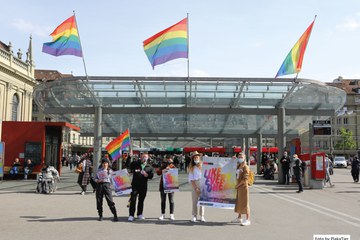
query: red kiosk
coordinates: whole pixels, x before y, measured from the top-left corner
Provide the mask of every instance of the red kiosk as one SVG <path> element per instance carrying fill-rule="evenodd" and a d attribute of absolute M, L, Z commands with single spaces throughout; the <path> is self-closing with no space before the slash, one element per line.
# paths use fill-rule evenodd
<path fill-rule="evenodd" d="M 24 164 L 24 161 L 29 158 L 35 163 L 33 174 L 40 172 L 42 165 L 44 162 L 55 167 L 61 175 L 61 163 L 62 153 L 63 131 L 65 128 L 69 128 L 79 132 L 80 128 L 65 122 L 28 122 L 4 121 L 2 124 L 2 135 L 1 140 L 5 143 L 4 174 L 8 174 L 10 169 L 11 168 L 15 158 L 19 158 L 19 159 L 23 168 Z"/>

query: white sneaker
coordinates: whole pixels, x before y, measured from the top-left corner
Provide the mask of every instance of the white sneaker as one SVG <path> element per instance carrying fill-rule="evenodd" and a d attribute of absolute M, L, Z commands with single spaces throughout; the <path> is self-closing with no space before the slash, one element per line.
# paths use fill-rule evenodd
<path fill-rule="evenodd" d="M 233 223 L 240 223 L 241 221 L 242 220 L 238 217 L 234 219 L 230 222 Z"/>
<path fill-rule="evenodd" d="M 197 221 L 196 216 L 192 216 L 191 221 L 192 222 L 196 222 Z"/>
<path fill-rule="evenodd" d="M 85 195 L 85 192 L 83 191 L 79 194 L 84 195 Z"/>
<path fill-rule="evenodd" d="M 133 216 L 129 216 L 128 220 L 129 222 L 133 222 L 134 221 L 134 217 Z"/>
<path fill-rule="evenodd" d="M 243 222 L 239 225 L 243 226 L 247 226 L 251 225 L 251 224 L 250 220 L 247 220 Z"/>
<path fill-rule="evenodd" d="M 200 221 L 202 222 L 206 222 L 206 221 L 204 217 L 205 216 L 202 216 Z"/>
<path fill-rule="evenodd" d="M 175 220 L 174 214 L 170 214 L 170 220 Z"/>
<path fill-rule="evenodd" d="M 157 219 L 161 220 L 164 220 L 164 214 L 163 214 Z"/>
<path fill-rule="evenodd" d="M 145 217 L 141 214 L 142 215 L 138 215 L 138 219 L 141 220 L 145 220 Z"/>

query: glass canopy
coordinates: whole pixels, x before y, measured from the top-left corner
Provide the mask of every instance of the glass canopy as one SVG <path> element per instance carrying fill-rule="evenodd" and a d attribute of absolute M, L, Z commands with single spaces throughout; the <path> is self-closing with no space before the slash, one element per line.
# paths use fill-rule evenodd
<path fill-rule="evenodd" d="M 308 129 L 309 124 L 312 120 L 325 119 L 332 115 L 345 104 L 346 94 L 343 90 L 329 86 L 322 82 L 305 79 L 241 78 L 145 77 L 90 77 L 66 78 L 41 84 L 36 87 L 34 94 L 36 103 L 48 114 L 57 115 L 59 120 L 69 122 L 80 127 L 82 136 L 93 136 L 94 130 L 94 119 L 95 109 L 101 107 L 102 115 L 102 135 L 115 137 L 129 127 L 132 137 L 154 140 L 170 140 L 203 139 L 254 137 L 261 133 L 263 137 L 276 137 L 278 132 L 278 124 L 279 112 L 284 108 L 285 136 L 297 136 Z"/>

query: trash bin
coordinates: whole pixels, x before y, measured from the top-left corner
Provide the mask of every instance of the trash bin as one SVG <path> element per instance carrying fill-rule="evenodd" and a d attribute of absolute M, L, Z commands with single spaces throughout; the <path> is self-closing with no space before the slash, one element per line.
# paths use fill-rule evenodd
<path fill-rule="evenodd" d="M 308 187 L 309 185 L 310 187 L 310 182 L 311 172 L 310 159 L 309 161 L 305 161 L 306 165 L 306 170 L 305 170 L 303 178 L 304 178 L 304 186 Z"/>

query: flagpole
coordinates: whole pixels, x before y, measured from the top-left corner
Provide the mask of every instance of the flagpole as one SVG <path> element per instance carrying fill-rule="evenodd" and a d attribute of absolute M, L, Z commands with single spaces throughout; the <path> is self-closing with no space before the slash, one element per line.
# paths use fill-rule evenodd
<path fill-rule="evenodd" d="M 79 30 L 77 23 L 75 12 L 75 10 L 73 10 L 73 12 L 75 19 L 76 26 L 78 34 L 80 44 L 80 48 L 82 53 L 82 57 L 84 68 L 86 79 L 87 83 L 89 79 L 88 76 L 86 65 L 85 63 L 84 52 L 82 48 L 81 40 Z"/>
<path fill-rule="evenodd" d="M 189 65 L 190 65 L 189 60 L 189 13 L 187 13 L 187 51 L 188 55 L 187 62 L 187 74 L 188 80 L 190 80 Z"/>

